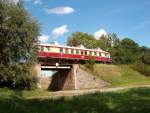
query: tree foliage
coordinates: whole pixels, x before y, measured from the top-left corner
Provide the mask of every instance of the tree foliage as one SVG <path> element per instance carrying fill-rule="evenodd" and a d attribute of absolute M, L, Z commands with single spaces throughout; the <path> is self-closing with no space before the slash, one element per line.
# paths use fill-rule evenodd
<path fill-rule="evenodd" d="M 67 41 L 67 45 L 72 46 L 77 46 L 82 45 L 86 47 L 87 48 L 96 48 L 97 46 L 97 42 L 95 38 L 93 36 L 86 33 L 78 32 L 74 32 L 76 33 L 71 34 L 71 37 L 70 35 Z"/>
<path fill-rule="evenodd" d="M 113 58 L 113 62 L 119 64 L 127 64 L 132 63 L 138 60 L 139 54 L 139 45 L 132 40 L 128 38 L 124 38 L 119 44 L 120 45 L 118 45 L 112 49 L 112 53 L 113 57 L 112 55 Z"/>
<path fill-rule="evenodd" d="M 1 87 L 7 85 L 11 87 L 16 87 L 18 83 L 23 85 L 19 87 L 28 87 L 29 90 L 30 85 L 24 83 L 28 81 L 29 83 L 31 78 L 31 69 L 27 67 L 31 67 L 36 60 L 37 52 L 37 44 L 38 40 L 37 37 L 39 33 L 39 28 L 36 20 L 29 16 L 27 12 L 24 8 L 21 2 L 17 4 L 12 3 L 10 0 L 1 0 L 0 3 L 0 70 L 0 85 Z"/>
<path fill-rule="evenodd" d="M 149 64 L 150 66 L 150 48 L 144 47 L 144 46 L 140 48 L 141 56 L 140 57 L 142 62 L 146 64 Z"/>

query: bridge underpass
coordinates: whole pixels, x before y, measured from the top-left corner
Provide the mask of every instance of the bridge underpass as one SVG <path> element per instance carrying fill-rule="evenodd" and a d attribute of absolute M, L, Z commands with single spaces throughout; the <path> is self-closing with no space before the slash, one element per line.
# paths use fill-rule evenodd
<path fill-rule="evenodd" d="M 63 65 L 55 64 L 57 65 L 45 65 L 42 63 L 40 63 L 35 66 L 35 67 L 37 74 L 37 75 L 39 79 L 39 87 L 43 88 L 44 85 L 42 84 L 46 84 L 44 89 L 48 89 L 53 91 L 64 90 L 68 90 L 85 89 L 96 88 L 100 88 L 106 85 L 107 83 L 104 81 L 99 79 L 87 72 L 83 70 L 79 67 L 79 64 Z M 41 76 L 41 72 L 43 71 L 54 71 L 54 75 L 51 77 L 47 78 L 46 79 Z M 51 80 L 49 79 L 51 78 Z"/>
<path fill-rule="evenodd" d="M 36 67 L 37 74 L 39 79 L 39 86 L 42 87 L 46 88 L 47 89 L 55 91 L 60 90 L 70 90 L 77 89 L 76 84 L 76 72 L 78 65 L 56 65 L 58 64 L 54 65 L 45 65 L 37 64 Z M 49 71 L 54 72 L 52 76 L 50 77 L 51 76 L 46 77 L 42 77 L 41 74 L 42 71 Z M 45 86 L 42 84 L 46 84 Z"/>

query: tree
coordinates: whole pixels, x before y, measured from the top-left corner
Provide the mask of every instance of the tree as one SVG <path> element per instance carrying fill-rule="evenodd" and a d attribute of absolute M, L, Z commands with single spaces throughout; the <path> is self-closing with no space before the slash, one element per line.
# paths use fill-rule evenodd
<path fill-rule="evenodd" d="M 112 47 L 116 47 L 120 42 L 120 41 L 116 33 L 111 33 L 113 34 L 108 34 L 108 39 L 111 46 Z"/>
<path fill-rule="evenodd" d="M 139 49 L 139 45 L 132 40 L 128 38 L 124 38 L 117 46 L 113 48 L 112 53 L 113 61 L 116 63 L 123 64 L 127 64 L 132 63 L 138 60 L 140 52 Z"/>
<path fill-rule="evenodd" d="M 0 3 L 0 53 L 0 85 L 1 87 L 6 86 L 13 88 L 14 88 L 19 85 L 16 84 L 21 84 L 23 85 L 19 87 L 31 89 L 30 85 L 32 85 L 29 83 L 32 75 L 31 69 L 28 67 L 32 67 L 32 66 L 36 60 L 37 52 L 37 45 L 38 41 L 37 37 L 39 33 L 39 27 L 37 21 L 31 17 L 29 15 L 23 6 L 21 2 L 17 4 L 12 3 L 10 0 L 1 0 Z"/>
<path fill-rule="evenodd" d="M 148 64 L 150 64 L 150 48 L 144 47 L 144 46 L 140 48 L 140 54 L 141 52 L 140 57 L 140 59 L 143 63 Z"/>
<path fill-rule="evenodd" d="M 96 48 L 97 46 L 97 41 L 96 40 L 93 36 L 86 33 L 78 32 L 74 32 L 76 33 L 71 34 L 71 37 L 70 35 L 67 41 L 67 45 L 72 46 L 76 46 L 83 45 L 87 48 Z"/>
<path fill-rule="evenodd" d="M 100 37 L 97 41 L 97 46 L 100 48 L 104 50 L 108 50 L 110 44 L 108 42 L 108 38 L 105 36 Z"/>
<path fill-rule="evenodd" d="M 109 34 L 105 36 L 100 37 L 97 41 L 97 45 L 96 43 L 97 47 L 98 47 L 106 51 L 111 51 L 113 47 L 117 46 L 120 42 L 120 41 L 116 33 L 111 33 L 113 34 Z"/>

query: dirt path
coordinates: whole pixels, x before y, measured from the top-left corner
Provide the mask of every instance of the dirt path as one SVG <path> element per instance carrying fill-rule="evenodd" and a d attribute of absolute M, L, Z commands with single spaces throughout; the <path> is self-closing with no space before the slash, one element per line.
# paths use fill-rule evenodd
<path fill-rule="evenodd" d="M 61 91 L 53 92 L 49 92 L 49 95 L 47 96 L 42 96 L 30 97 L 25 98 L 27 99 L 40 99 L 38 98 L 43 99 L 52 98 L 67 97 L 76 96 L 86 94 L 90 94 L 99 92 L 103 93 L 104 92 L 111 92 L 121 90 L 126 90 L 134 88 L 150 88 L 150 85 L 142 85 L 138 86 L 131 86 L 119 87 L 107 88 L 95 89 L 91 89 L 79 90 L 75 90 Z"/>

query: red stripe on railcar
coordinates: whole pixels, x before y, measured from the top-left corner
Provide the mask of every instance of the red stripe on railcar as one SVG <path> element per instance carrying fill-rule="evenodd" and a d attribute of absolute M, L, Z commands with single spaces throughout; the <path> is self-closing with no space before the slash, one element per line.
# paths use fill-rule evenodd
<path fill-rule="evenodd" d="M 61 53 L 47 52 L 39 52 L 38 55 L 38 57 L 44 57 L 57 58 L 71 59 L 77 59 L 84 60 L 88 60 L 89 58 L 89 56 L 76 54 L 67 54 Z M 111 62 L 111 60 L 112 59 L 103 57 L 97 56 L 94 57 L 96 61 L 102 61 L 107 62 Z"/>

